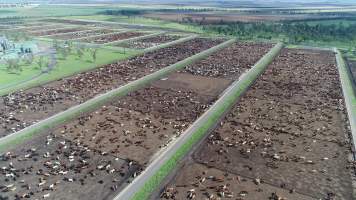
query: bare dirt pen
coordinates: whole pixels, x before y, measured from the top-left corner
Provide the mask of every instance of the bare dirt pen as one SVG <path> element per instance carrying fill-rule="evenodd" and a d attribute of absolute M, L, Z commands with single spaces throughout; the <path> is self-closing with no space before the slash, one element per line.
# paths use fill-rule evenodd
<path fill-rule="evenodd" d="M 140 49 L 144 49 L 156 46 L 161 44 L 170 42 L 181 38 L 181 36 L 175 35 L 169 35 L 163 34 L 165 35 L 160 35 L 152 37 L 134 41 L 131 41 L 126 43 L 115 45 L 116 46 L 124 47 L 127 48 Z"/>
<path fill-rule="evenodd" d="M 79 38 L 95 36 L 105 34 L 112 33 L 116 31 L 117 30 L 105 29 L 100 29 L 96 30 L 90 30 L 81 32 L 77 32 L 65 34 L 59 35 L 51 36 L 48 38 L 57 39 L 66 40 L 79 39 Z"/>
<path fill-rule="evenodd" d="M 188 76 L 178 76 L 180 77 L 173 79 L 175 83 L 171 83 L 170 77 L 166 80 L 157 81 L 150 87 L 132 93 L 128 96 L 117 101 L 108 106 L 106 106 L 84 119 L 80 119 L 66 126 L 65 136 L 73 140 L 79 139 L 88 146 L 98 150 L 108 152 L 119 157 L 129 159 L 144 165 L 148 162 L 150 158 L 174 136 L 178 136 L 193 122 L 198 118 L 211 103 L 215 101 L 217 95 L 223 91 L 228 85 L 229 81 Z M 205 84 L 195 84 L 196 81 L 205 83 L 211 87 L 201 87 Z M 167 89 L 166 85 L 172 86 Z"/>
<path fill-rule="evenodd" d="M 38 137 L 24 144 L 22 148 L 14 149 L 9 153 L 0 156 L 2 176 L 0 178 L 0 198 L 5 199 L 85 199 L 107 199 L 112 191 L 117 191 L 116 185 L 122 184 L 137 171 L 137 166 L 129 161 L 118 158 L 112 156 L 87 147 L 77 141 L 70 141 L 58 135 L 50 134 Z"/>
<path fill-rule="evenodd" d="M 132 93 L 124 98 L 108 104 L 91 113 L 83 115 L 77 119 L 56 128 L 23 145 L 24 147 L 3 155 L 4 165 L 10 167 L 5 169 L 4 173 L 29 171 L 23 174 L 19 173 L 16 179 L 8 178 L 4 187 L 3 197 L 14 199 L 18 196 L 23 196 L 30 198 L 71 199 L 75 198 L 98 199 L 108 199 L 120 191 L 130 178 L 136 176 L 153 156 L 175 136 L 178 136 L 206 110 L 217 98 L 220 93 L 230 84 L 230 80 L 208 77 L 196 76 L 189 74 L 175 73 L 165 78 L 155 82 L 150 86 Z M 206 39 L 195 39 L 205 45 L 209 45 Z M 9 175 L 2 178 L 12 177 Z"/>
<path fill-rule="evenodd" d="M 16 29 L 16 30 L 28 32 L 33 32 L 43 30 L 48 30 L 53 29 L 64 28 L 64 26 L 62 25 L 56 24 L 58 25 L 41 24 L 43 25 L 28 26 L 21 28 Z"/>
<path fill-rule="evenodd" d="M 26 148 L 16 150 L 3 156 L 2 164 L 9 167 L 2 171 L 6 174 L 2 178 L 1 183 L 4 183 L 2 190 L 4 196 L 14 199 L 18 196 L 24 196 L 28 198 L 42 198 L 50 193 L 49 198 L 54 199 L 58 198 L 63 199 L 79 198 L 94 199 L 106 199 L 111 197 L 126 184 L 130 177 L 135 176 L 144 166 L 154 154 L 170 140 L 172 136 L 177 136 L 191 123 L 215 100 L 215 96 L 203 95 L 199 95 L 189 88 L 177 88 L 163 89 L 158 86 L 162 84 L 160 81 L 152 86 L 133 93 L 129 96 L 71 122 L 59 127 L 35 140 L 25 144 Z M 210 85 L 214 85 L 216 95 L 226 87 L 228 82 L 224 81 L 200 79 L 194 81 L 211 81 Z M 202 88 L 193 88 L 198 91 Z M 15 175 L 13 179 L 11 174 Z"/>
<path fill-rule="evenodd" d="M 224 78 L 232 80 L 236 80 L 239 76 L 247 70 L 261 58 L 265 54 L 273 47 L 273 44 L 263 43 L 251 43 L 239 42 L 225 49 L 223 49 L 220 53 L 203 60 L 193 65 L 186 67 L 183 72 L 192 74 L 197 75 L 209 77 Z"/>
<path fill-rule="evenodd" d="M 20 24 L 17 24 L 18 26 L 25 27 L 39 26 L 43 26 L 48 25 L 48 23 L 40 22 L 24 22 Z"/>
<path fill-rule="evenodd" d="M 100 36 L 92 38 L 87 38 L 79 41 L 83 42 L 101 44 L 103 44 L 116 41 L 121 40 L 132 38 L 145 35 L 145 33 L 141 32 L 121 32 L 123 33 L 118 33 L 107 35 Z"/>
<path fill-rule="evenodd" d="M 1 124 L 0 131 L 0 136 L 4 136 L 8 134 L 22 129 L 38 121 L 46 118 L 66 109 L 83 102 L 97 95 L 116 88 L 125 83 L 135 80 L 169 65 L 177 62 L 202 51 L 217 45 L 223 40 L 199 39 L 194 39 L 189 41 L 166 48 L 157 51 L 133 58 L 127 61 L 107 65 L 95 70 L 86 73 L 82 73 L 75 76 L 56 81 L 43 86 L 31 89 L 21 92 L 17 92 L 0 98 L 0 120 Z"/>
<path fill-rule="evenodd" d="M 31 35 L 38 36 L 44 36 L 58 34 L 74 32 L 81 31 L 85 29 L 77 28 L 58 28 L 60 29 L 46 30 L 42 31 L 30 32 Z"/>
<path fill-rule="evenodd" d="M 350 153 L 349 140 L 346 136 L 346 116 L 344 112 L 344 106 L 334 54 L 330 52 L 303 50 L 291 50 L 285 49 L 268 68 L 265 72 L 226 117 L 218 128 L 213 132 L 179 171 L 176 176 L 161 194 L 161 199 L 183 199 L 194 196 L 198 199 L 210 198 L 264 199 L 352 199 L 351 164 L 347 161 Z"/>

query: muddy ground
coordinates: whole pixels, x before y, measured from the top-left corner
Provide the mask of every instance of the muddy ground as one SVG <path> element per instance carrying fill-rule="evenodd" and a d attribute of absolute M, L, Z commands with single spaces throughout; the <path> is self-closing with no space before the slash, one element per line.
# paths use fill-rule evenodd
<path fill-rule="evenodd" d="M 83 32 L 76 32 L 67 34 L 51 36 L 49 37 L 55 39 L 60 39 L 64 40 L 69 39 L 78 39 L 78 38 L 94 36 L 98 35 L 111 33 L 115 31 L 116 30 L 104 29 L 101 29 L 97 30 L 90 30 Z"/>
<path fill-rule="evenodd" d="M 350 149 L 346 128 L 347 122 L 334 54 L 330 52 L 325 52 L 305 50 L 290 50 L 284 49 L 279 57 L 270 65 L 266 71 L 250 89 L 222 122 L 221 126 L 214 131 L 183 166 L 161 194 L 161 199 L 252 199 L 256 200 L 271 199 L 353 199 L 352 174 L 352 165 L 348 161 Z"/>
<path fill-rule="evenodd" d="M 1 124 L 0 131 L 0 136 L 4 136 L 8 134 L 22 129 L 38 121 L 53 115 L 70 107 L 81 103 L 97 95 L 116 88 L 125 83 L 135 80 L 169 65 L 214 46 L 222 42 L 221 40 L 199 39 L 189 41 L 166 48 L 157 51 L 133 58 L 129 60 L 106 65 L 98 69 L 89 72 L 83 73 L 38 87 L 21 92 L 17 92 L 0 98 L 0 120 Z"/>
<path fill-rule="evenodd" d="M 140 49 L 144 49 L 152 47 L 165 43 L 172 42 L 172 41 L 180 39 L 181 37 L 177 35 L 160 35 L 156 36 L 140 40 L 133 41 L 121 44 L 116 45 L 114 46 L 118 46 L 128 48 Z"/>
<path fill-rule="evenodd" d="M 87 38 L 79 41 L 83 42 L 101 44 L 103 44 L 116 41 L 121 40 L 132 38 L 145 35 L 145 33 L 141 32 L 124 32 L 120 33 L 117 33 L 109 35 L 95 37 L 93 38 Z"/>

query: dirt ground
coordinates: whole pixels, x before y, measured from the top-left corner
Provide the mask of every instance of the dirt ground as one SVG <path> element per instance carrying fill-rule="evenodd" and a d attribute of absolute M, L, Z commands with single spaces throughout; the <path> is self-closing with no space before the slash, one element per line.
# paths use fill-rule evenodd
<path fill-rule="evenodd" d="M 91 113 L 82 116 L 41 135 L 19 148 L 3 155 L 1 165 L 7 167 L 2 169 L 5 174 L 3 187 L 5 191 L 2 195 L 11 199 L 17 195 L 33 198 L 60 199 L 73 199 L 84 198 L 89 200 L 100 199 L 110 199 L 129 181 L 131 177 L 136 176 L 151 160 L 155 155 L 171 141 L 189 127 L 219 96 L 230 84 L 233 80 L 206 76 L 194 75 L 199 73 L 191 73 L 178 72 L 156 81 L 149 86 L 134 92 L 125 97 L 112 102 Z M 167 55 L 172 51 L 177 58 L 197 52 L 221 41 L 208 41 L 204 39 L 197 39 L 159 52 L 147 54 L 143 58 L 126 61 L 125 69 L 134 66 L 141 68 L 162 64 L 163 58 L 167 59 Z M 31 173 L 25 173 L 18 178 L 5 181 L 6 177 L 12 177 L 11 172 L 18 170 L 23 172 L 30 165 Z M 221 57 L 214 54 L 207 59 L 218 63 Z M 88 85 L 91 91 L 95 90 L 89 84 L 83 84 L 76 89 L 84 94 L 83 87 Z M 28 98 L 46 102 L 44 99 L 33 97 L 29 94 Z M 79 75 L 75 78 L 87 80 L 84 76 Z M 12 101 L 18 101 L 24 98 L 19 96 Z M 60 103 L 49 100 L 54 106 Z M 67 87 L 69 83 L 59 82 Z M 17 102 L 11 105 L 22 105 Z M 216 54 L 226 54 L 222 51 Z M 78 84 L 72 84 L 73 89 Z M 246 187 L 252 184 L 250 180 Z M 25 185 L 30 183 L 30 189 Z M 115 70 L 119 67 L 114 64 Z M 213 61 L 211 57 L 217 57 Z M 105 77 L 102 73 L 99 77 Z M 89 79 L 88 83 L 94 81 Z M 191 70 L 196 68 L 191 66 Z"/>
<path fill-rule="evenodd" d="M 49 25 L 48 23 L 40 22 L 36 21 L 38 22 L 28 22 L 24 23 L 26 22 L 19 23 L 16 25 L 23 27 L 39 26 L 44 26 Z M 54 24 L 57 25 L 59 24 Z"/>
<path fill-rule="evenodd" d="M 218 199 L 232 199 L 241 200 L 245 199 L 254 200 L 260 200 L 264 199 L 273 200 L 278 200 L 278 197 L 282 197 L 289 200 L 312 200 L 313 198 L 297 193 L 292 193 L 279 187 L 264 183 L 256 184 L 255 180 L 224 171 L 214 168 L 210 168 L 204 165 L 196 163 L 187 164 L 179 171 L 179 175 L 175 180 L 174 186 L 167 187 L 161 195 L 161 199 L 177 199 L 181 200 L 186 199 L 196 199 L 198 200 L 209 199 L 213 200 Z M 192 198 L 188 198 L 190 194 Z"/>
<path fill-rule="evenodd" d="M 116 30 L 104 29 L 101 29 L 97 30 L 90 30 L 83 32 L 77 32 L 71 33 L 60 35 L 50 36 L 50 38 L 56 39 L 60 39 L 64 40 L 69 39 L 78 39 L 78 38 L 94 36 L 98 35 L 111 33 L 115 31 Z"/>
<path fill-rule="evenodd" d="M 350 153 L 350 146 L 346 128 L 347 124 L 342 95 L 333 53 L 305 50 L 290 50 L 284 49 L 279 57 L 268 67 L 266 71 L 250 89 L 222 122 L 220 127 L 213 132 L 194 154 L 191 161 L 187 161 L 183 169 L 179 170 L 176 176 L 166 187 L 166 191 L 162 193 L 162 199 L 194 199 L 187 196 L 203 197 L 215 199 L 219 197 L 223 199 L 309 199 L 353 199 L 352 175 L 353 167 L 348 160 Z"/>
<path fill-rule="evenodd" d="M 256 43 L 238 42 L 233 45 L 229 47 L 222 50 L 222 51 L 211 56 L 207 59 L 205 59 L 193 65 L 187 67 L 184 72 L 202 76 L 224 78 L 235 80 L 243 73 L 256 63 L 265 54 L 273 47 L 273 44 L 261 43 Z"/>
<path fill-rule="evenodd" d="M 94 112 L 83 116 L 73 121 L 41 135 L 27 143 L 21 148 L 13 150 L 1 156 L 2 174 L 0 188 L 2 190 L 1 197 L 14 199 L 18 196 L 34 199 L 85 199 L 92 200 L 112 198 L 130 179 L 138 174 L 156 153 L 168 143 L 174 136 L 178 136 L 193 122 L 216 100 L 216 96 L 228 86 L 230 81 L 221 79 L 200 77 L 188 74 L 184 75 L 176 73 L 166 78 L 156 82 L 151 86 L 132 93 L 126 97 L 106 105 Z M 194 93 L 199 90 L 202 94 Z M 167 89 L 167 85 L 173 86 Z M 201 81 L 201 84 L 194 84 Z"/>
<path fill-rule="evenodd" d="M 166 89 L 175 88 L 188 89 L 194 91 L 194 92 L 202 95 L 209 94 L 214 96 L 222 93 L 222 88 L 227 88 L 224 86 L 230 85 L 231 81 L 226 79 L 206 77 L 191 74 L 187 73 L 173 73 L 173 74 L 161 80 L 154 82 L 153 85 L 160 88 Z M 210 57 L 206 58 L 209 59 Z"/>
<path fill-rule="evenodd" d="M 118 46 L 128 48 L 140 49 L 144 49 L 156 46 L 160 44 L 167 43 L 172 41 L 177 40 L 182 37 L 175 35 L 159 35 L 157 36 L 156 36 L 140 40 L 133 41 L 126 43 L 115 45 Z"/>
<path fill-rule="evenodd" d="M 92 25 L 96 23 L 92 22 L 89 22 L 81 21 L 66 19 L 44 19 L 46 20 L 42 20 L 46 22 L 61 23 L 67 24 L 80 25 Z"/>
<path fill-rule="evenodd" d="M 37 31 L 41 29 L 43 30 L 43 29 L 47 30 L 59 28 L 64 28 L 64 26 L 62 25 L 57 25 L 59 24 L 55 25 L 45 24 L 46 25 L 41 24 L 43 25 L 27 26 L 20 29 L 17 29 L 21 31 L 32 32 Z"/>
<path fill-rule="evenodd" d="M 38 36 L 44 36 L 56 34 L 67 33 L 71 32 L 75 32 L 83 30 L 84 29 L 78 28 L 60 28 L 62 29 L 48 30 L 40 31 L 30 32 L 31 35 Z"/>
<path fill-rule="evenodd" d="M 8 134 L 22 129 L 40 120 L 44 119 L 68 108 L 83 102 L 97 95 L 118 87 L 123 84 L 137 79 L 190 56 L 214 46 L 222 42 L 221 40 L 198 39 L 192 40 L 140 56 L 128 60 L 107 65 L 89 72 L 83 73 L 38 87 L 21 92 L 17 92 L 0 98 L 0 136 L 4 136 Z"/>
<path fill-rule="evenodd" d="M 119 157 L 133 160 L 144 166 L 154 154 L 174 137 L 178 136 L 193 122 L 197 119 L 225 88 L 227 88 L 230 82 L 222 79 L 215 79 L 189 75 L 189 74 L 184 75 L 176 73 L 165 79 L 155 82 L 152 86 L 137 91 L 100 109 L 84 119 L 78 119 L 65 126 L 65 137 L 75 141 L 79 140 L 90 147 L 102 151 L 108 152 Z M 57 134 L 62 130 L 58 129 Z M 195 84 L 198 82 L 202 84 Z"/>
<path fill-rule="evenodd" d="M 50 135 L 42 135 L 28 142 L 21 147 L 10 151 L 0 156 L 1 175 L 0 178 L 0 199 L 6 199 L 10 200 L 21 199 L 59 199 L 63 200 L 78 199 L 112 199 L 113 193 L 125 184 L 132 177 L 139 167 L 130 161 L 115 157 L 90 148 L 78 142 L 70 141 L 58 135 L 48 134 Z"/>
<path fill-rule="evenodd" d="M 145 33 L 141 32 L 125 32 L 121 33 L 117 33 L 109 35 L 104 36 L 100 36 L 92 38 L 86 38 L 79 41 L 83 42 L 94 43 L 99 44 L 103 44 L 116 41 L 121 40 L 132 38 L 145 35 Z"/>

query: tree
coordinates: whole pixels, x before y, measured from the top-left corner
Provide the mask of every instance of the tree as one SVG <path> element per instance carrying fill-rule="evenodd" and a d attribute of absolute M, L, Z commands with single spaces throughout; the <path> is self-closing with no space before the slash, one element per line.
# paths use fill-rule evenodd
<path fill-rule="evenodd" d="M 31 65 L 33 63 L 34 57 L 33 53 L 28 53 L 25 58 L 25 63 L 29 65 Z"/>
<path fill-rule="evenodd" d="M 96 48 L 92 49 L 91 48 L 90 52 L 93 59 L 94 64 L 96 62 L 98 49 Z"/>
<path fill-rule="evenodd" d="M 18 33 L 16 33 L 11 36 L 13 36 L 13 40 L 16 42 L 20 41 L 20 39 L 21 35 Z"/>
<path fill-rule="evenodd" d="M 67 56 L 68 58 L 69 53 L 67 48 L 65 47 L 60 47 L 59 50 L 60 54 L 61 54 L 63 59 L 66 60 Z"/>
<path fill-rule="evenodd" d="M 84 54 L 84 52 L 82 48 L 83 47 L 78 47 L 77 50 L 77 55 L 80 60 L 81 60 Z"/>
<path fill-rule="evenodd" d="M 24 34 L 23 38 L 24 38 L 25 41 L 31 40 L 32 39 L 30 35 L 28 34 Z"/>
<path fill-rule="evenodd" d="M 73 42 L 69 41 L 66 41 L 65 43 L 65 47 L 67 50 L 67 52 L 69 55 L 72 54 L 73 46 Z"/>
<path fill-rule="evenodd" d="M 56 50 L 58 49 L 60 45 L 59 44 L 58 40 L 56 39 L 54 39 L 52 43 L 53 48 Z"/>
<path fill-rule="evenodd" d="M 43 70 L 41 69 L 45 67 L 48 66 L 48 61 L 46 57 L 44 56 L 40 56 L 38 60 L 36 62 L 38 66 L 39 67 L 35 69 Z"/>
<path fill-rule="evenodd" d="M 15 73 L 19 71 L 23 71 L 22 70 L 19 64 L 19 59 L 15 58 L 11 59 L 6 59 L 5 61 L 7 64 L 7 71 L 10 72 L 15 72 Z"/>

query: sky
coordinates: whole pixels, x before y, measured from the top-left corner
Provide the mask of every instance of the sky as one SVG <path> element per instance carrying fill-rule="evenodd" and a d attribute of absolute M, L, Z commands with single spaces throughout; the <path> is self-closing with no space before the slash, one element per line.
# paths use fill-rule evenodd
<path fill-rule="evenodd" d="M 217 5 L 220 2 L 234 3 L 232 4 L 237 5 L 240 3 L 246 5 L 250 4 L 251 2 L 251 6 L 256 5 L 268 6 L 271 5 L 275 6 L 278 5 L 287 5 L 306 4 L 310 5 L 314 4 L 323 5 L 336 5 L 355 4 L 356 6 L 356 0 L 217 0 L 219 1 L 211 0 L 110 0 L 112 1 L 119 2 L 123 2 L 123 1 L 132 3 L 139 2 L 147 2 L 149 3 L 153 1 L 155 2 L 168 3 L 183 3 L 192 2 L 196 4 L 196 5 L 200 3 L 198 2 L 207 3 L 212 3 Z M 103 1 L 108 1 L 106 0 L 100 0 Z"/>
<path fill-rule="evenodd" d="M 356 0 L 222 0 L 218 1 L 214 1 L 217 2 L 224 2 L 222 1 L 231 2 L 249 2 L 247 1 L 254 2 L 261 2 L 259 3 L 265 2 L 263 3 L 272 2 L 293 3 L 323 3 L 321 2 L 334 3 L 338 2 L 341 3 L 349 3 L 351 2 L 356 3 Z M 199 2 L 199 1 L 203 2 L 207 2 L 208 1 L 207 0 L 160 0 L 163 2 Z M 112 0 L 110 1 L 119 2 L 124 0 Z M 99 1 L 109 1 L 107 0 L 96 0 Z M 212 1 L 213 3 L 213 0 L 208 0 L 209 1 Z M 83 0 L 81 1 L 85 1 L 87 0 Z M 150 0 L 145 0 L 148 1 Z M 134 2 L 136 1 L 131 1 Z"/>
<path fill-rule="evenodd" d="M 239 3 L 240 2 L 244 4 L 248 3 L 246 2 L 251 2 L 253 6 L 253 4 L 260 4 L 267 5 L 271 3 L 277 4 L 280 3 L 281 5 L 292 4 L 297 4 L 304 3 L 309 4 L 318 3 L 319 5 L 328 4 L 356 4 L 356 0 L 216 0 L 218 1 L 210 0 L 75 0 L 75 2 L 81 2 L 85 3 L 92 2 L 90 3 L 96 2 L 100 3 L 101 2 L 106 2 L 119 3 L 123 2 L 130 3 L 141 2 L 145 2 L 149 3 L 153 1 L 155 2 L 170 3 L 187 3 L 192 2 L 196 4 L 199 4 L 199 2 L 206 3 L 206 2 L 210 2 L 218 4 L 220 2 L 231 2 L 235 4 Z M 0 3 L 5 2 L 13 2 L 17 1 L 22 2 L 35 1 L 50 2 L 54 3 L 59 2 L 64 2 L 69 3 L 74 1 L 72 0 L 0 0 Z"/>

